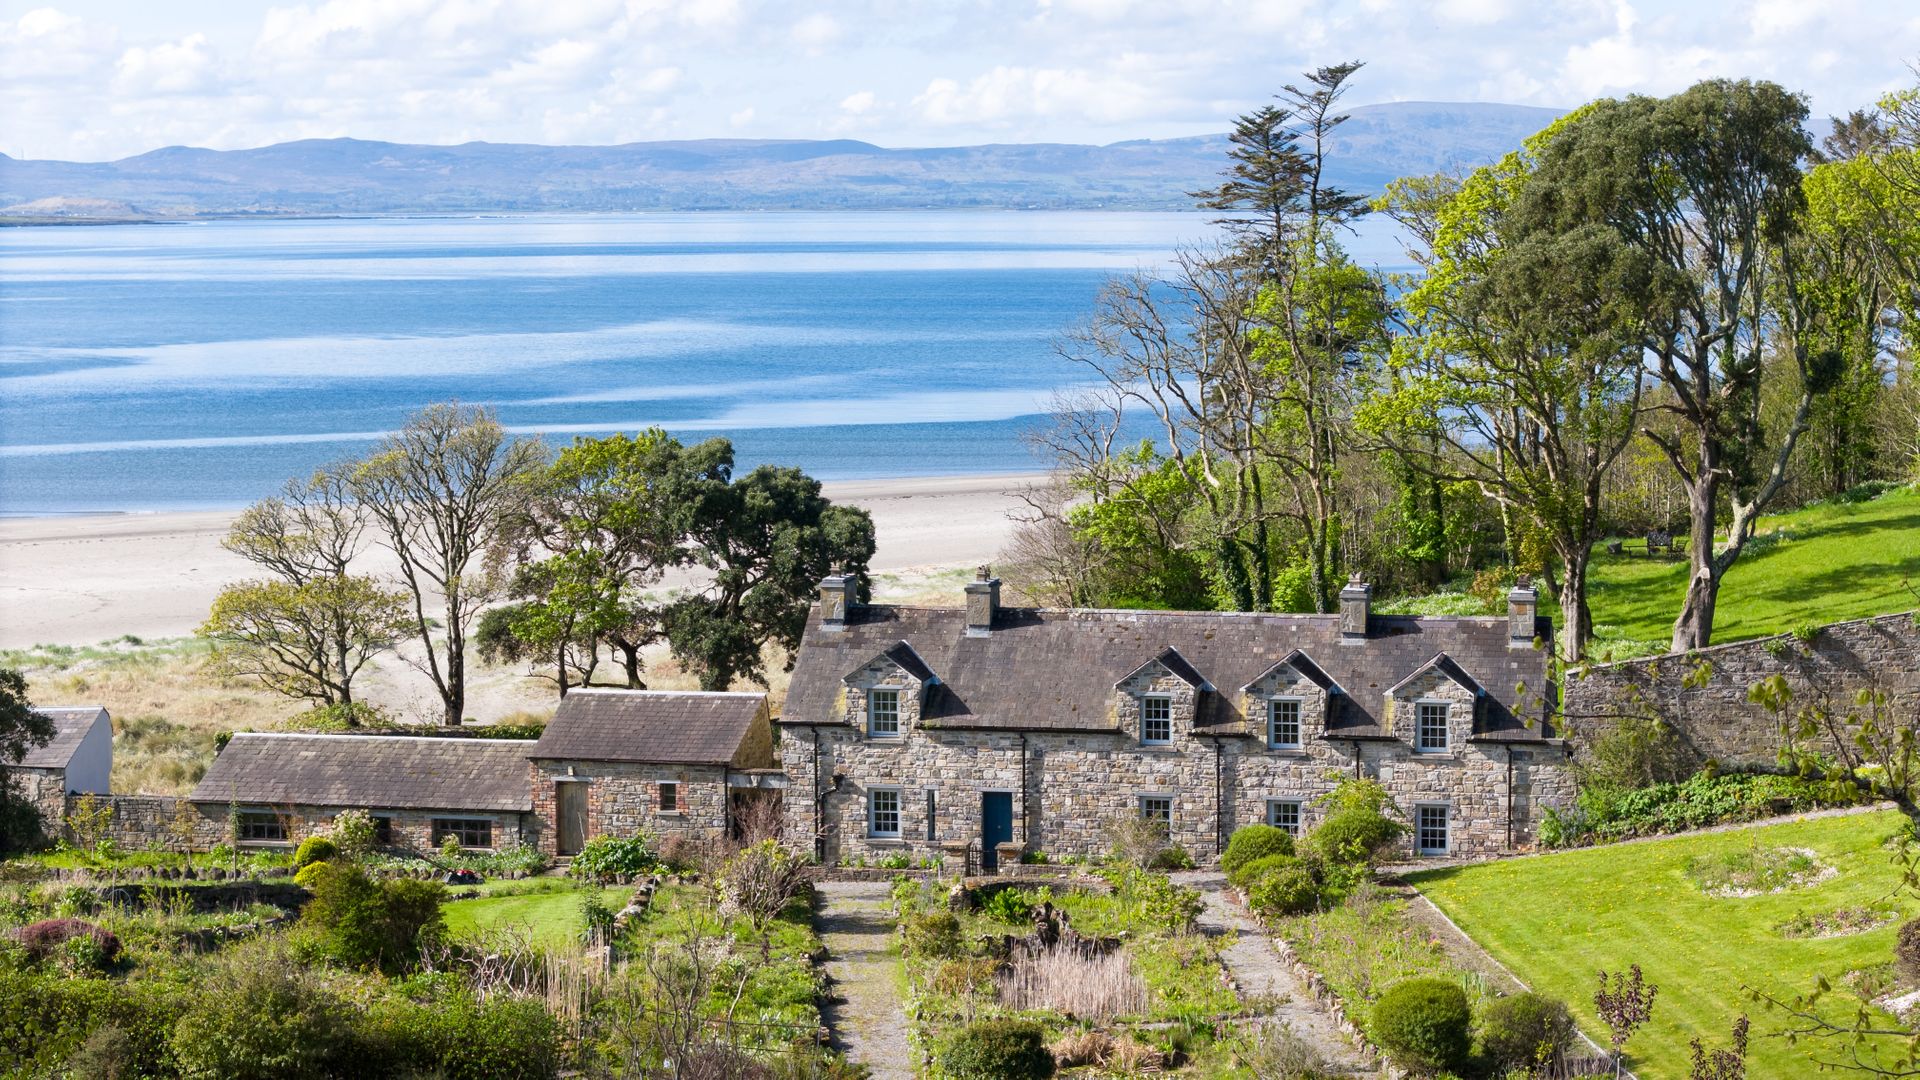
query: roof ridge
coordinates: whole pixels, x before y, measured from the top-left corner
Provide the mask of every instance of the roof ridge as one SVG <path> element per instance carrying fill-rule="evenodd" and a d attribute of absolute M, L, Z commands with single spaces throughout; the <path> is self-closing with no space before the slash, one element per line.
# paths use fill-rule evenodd
<path fill-rule="evenodd" d="M 639 689 L 610 687 L 576 687 L 569 690 L 569 694 L 603 694 L 637 696 L 716 697 L 764 698 L 768 695 L 765 691 L 717 691 L 695 690 Z"/>
<path fill-rule="evenodd" d="M 501 738 L 433 736 L 395 735 L 371 733 L 365 734 L 290 732 L 269 732 L 247 731 L 233 733 L 230 740 L 245 737 L 256 737 L 346 740 L 361 743 L 384 741 L 403 741 L 457 744 L 523 745 L 531 747 L 535 740 Z"/>

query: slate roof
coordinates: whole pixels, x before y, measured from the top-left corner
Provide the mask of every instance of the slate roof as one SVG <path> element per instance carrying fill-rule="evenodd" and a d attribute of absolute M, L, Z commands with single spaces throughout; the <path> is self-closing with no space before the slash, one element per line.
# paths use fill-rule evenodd
<path fill-rule="evenodd" d="M 767 706 L 762 693 L 739 693 L 582 689 L 571 691 L 528 754 L 529 758 L 651 763 L 741 765 L 765 764 L 744 761 L 749 734 Z M 859 659 L 863 664 L 883 650 L 877 646 Z"/>
<path fill-rule="evenodd" d="M 990 635 L 967 636 L 964 609 L 866 605 L 851 612 L 844 630 L 824 633 L 814 610 L 792 674 L 782 724 L 835 723 L 843 677 L 895 642 L 906 640 L 941 681 L 927 693 L 921 721 L 926 728 L 1114 732 L 1110 709 L 1115 683 L 1171 648 L 1210 687 L 1244 687 L 1299 650 L 1307 654 L 1318 676 L 1339 687 L 1326 738 L 1391 739 L 1382 724 L 1388 690 L 1444 653 L 1487 692 L 1476 712 L 1475 737 L 1487 741 L 1536 741 L 1554 734 L 1544 728 L 1548 699 L 1547 650 L 1509 648 L 1505 617 L 1372 616 L 1364 644 L 1342 644 L 1338 615 L 1314 615 L 1002 608 Z M 1202 692 L 1197 727 L 1200 734 L 1258 737 L 1261 724 L 1238 711 L 1238 693 Z M 1550 642 L 1551 622 L 1536 621 L 1536 635 Z"/>
<path fill-rule="evenodd" d="M 43 768 L 64 768 L 69 764 L 73 754 L 96 722 L 108 722 L 106 708 L 98 706 L 34 708 L 35 712 L 53 721 L 55 731 L 51 740 L 42 746 L 29 748 L 19 765 L 24 767 Z"/>
<path fill-rule="evenodd" d="M 400 809 L 497 812 L 531 811 L 528 755 L 532 745 L 524 740 L 395 736 L 237 733 L 216 757 L 190 798 L 196 802 Z"/>
<path fill-rule="evenodd" d="M 1269 677 L 1274 671 L 1283 666 L 1291 668 L 1325 692 L 1331 694 L 1340 694 L 1345 692 L 1329 675 L 1302 650 L 1296 649 L 1263 671 L 1254 679 L 1241 687 L 1244 692 Z"/>

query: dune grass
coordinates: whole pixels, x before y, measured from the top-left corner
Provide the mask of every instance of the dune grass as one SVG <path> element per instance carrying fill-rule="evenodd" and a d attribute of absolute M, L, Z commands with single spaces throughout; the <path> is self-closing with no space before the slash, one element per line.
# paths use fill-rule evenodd
<path fill-rule="evenodd" d="M 1532 988 L 1567 1000 L 1589 1036 L 1606 1041 L 1592 999 L 1597 970 L 1622 971 L 1637 962 L 1660 991 L 1651 1023 L 1629 1043 L 1630 1066 L 1645 1080 L 1686 1077 L 1688 1040 L 1697 1035 L 1711 1046 L 1725 1046 L 1733 1019 L 1747 1013 L 1754 1023 L 1748 1075 L 1761 1078 L 1812 1075 L 1809 1048 L 1764 1035 L 1784 1027 L 1784 1017 L 1749 999 L 1748 986 L 1785 999 L 1810 990 L 1819 976 L 1841 988 L 1851 972 L 1881 969 L 1891 961 L 1897 921 L 1845 936 L 1794 938 L 1796 918 L 1856 907 L 1898 907 L 1901 918 L 1911 917 L 1917 904 L 1910 898 L 1888 898 L 1898 882 L 1885 843 L 1905 822 L 1891 811 L 1617 845 L 1420 873 L 1411 878 L 1416 887 L 1470 936 Z M 1721 860 L 1755 849 L 1808 848 L 1831 876 L 1773 894 L 1716 899 L 1687 876 L 1697 860 Z M 1839 992 L 1827 1011 L 1845 1016 L 1852 999 Z"/>
<path fill-rule="evenodd" d="M 1720 643 L 1790 632 L 1798 627 L 1920 608 L 1908 581 L 1920 586 L 1920 491 L 1897 489 L 1869 502 L 1824 504 L 1763 519 L 1756 537 L 1725 576 L 1716 610 L 1714 641 Z M 1607 638 L 1658 642 L 1664 649 L 1685 592 L 1688 570 L 1687 560 L 1601 555 L 1593 568 L 1591 600 L 1595 621 Z"/>

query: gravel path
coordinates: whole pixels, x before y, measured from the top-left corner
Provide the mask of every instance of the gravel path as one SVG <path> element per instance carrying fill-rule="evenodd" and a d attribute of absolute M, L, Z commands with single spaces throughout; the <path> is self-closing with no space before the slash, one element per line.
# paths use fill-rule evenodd
<path fill-rule="evenodd" d="M 907 1080 L 915 1075 L 897 974 L 897 959 L 890 951 L 893 940 L 893 922 L 889 908 L 890 883 L 883 882 L 823 882 L 815 885 L 821 901 L 816 916 L 817 928 L 829 957 L 826 967 L 833 991 L 823 1015 L 837 1048 L 854 1061 L 868 1067 L 874 1080 Z"/>
<path fill-rule="evenodd" d="M 1336 1027 L 1332 1018 L 1281 959 L 1267 931 L 1229 896 L 1223 876 L 1216 872 L 1193 872 L 1172 875 L 1177 882 L 1201 890 L 1206 906 L 1197 923 L 1202 932 L 1215 936 L 1234 931 L 1238 939 L 1222 952 L 1222 958 L 1244 997 L 1264 1010 L 1263 1022 L 1285 1024 L 1318 1051 L 1333 1070 L 1354 1074 L 1371 1074 L 1371 1070 L 1360 1056 L 1347 1036 Z"/>

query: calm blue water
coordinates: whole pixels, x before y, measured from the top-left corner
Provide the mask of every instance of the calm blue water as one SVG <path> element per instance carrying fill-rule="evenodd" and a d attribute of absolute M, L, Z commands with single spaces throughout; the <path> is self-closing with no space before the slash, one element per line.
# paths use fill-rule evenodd
<path fill-rule="evenodd" d="M 1054 390 L 1085 377 L 1052 354 L 1054 337 L 1086 315 L 1107 276 L 1163 265 L 1176 245 L 1205 240 L 1213 231 L 1202 214 L 931 212 L 635 215 L 230 222 L 171 225 L 0 229 L 0 513 L 233 507 L 267 495 L 287 477 L 358 451 L 421 405 L 450 398 L 493 406 L 507 425 L 556 440 L 658 424 L 686 438 L 729 435 L 741 464 L 794 463 L 827 480 L 1039 469 L 1022 442 Z M 1391 233 L 1375 227 L 1351 243 L 1365 262 L 1402 262 Z"/>

